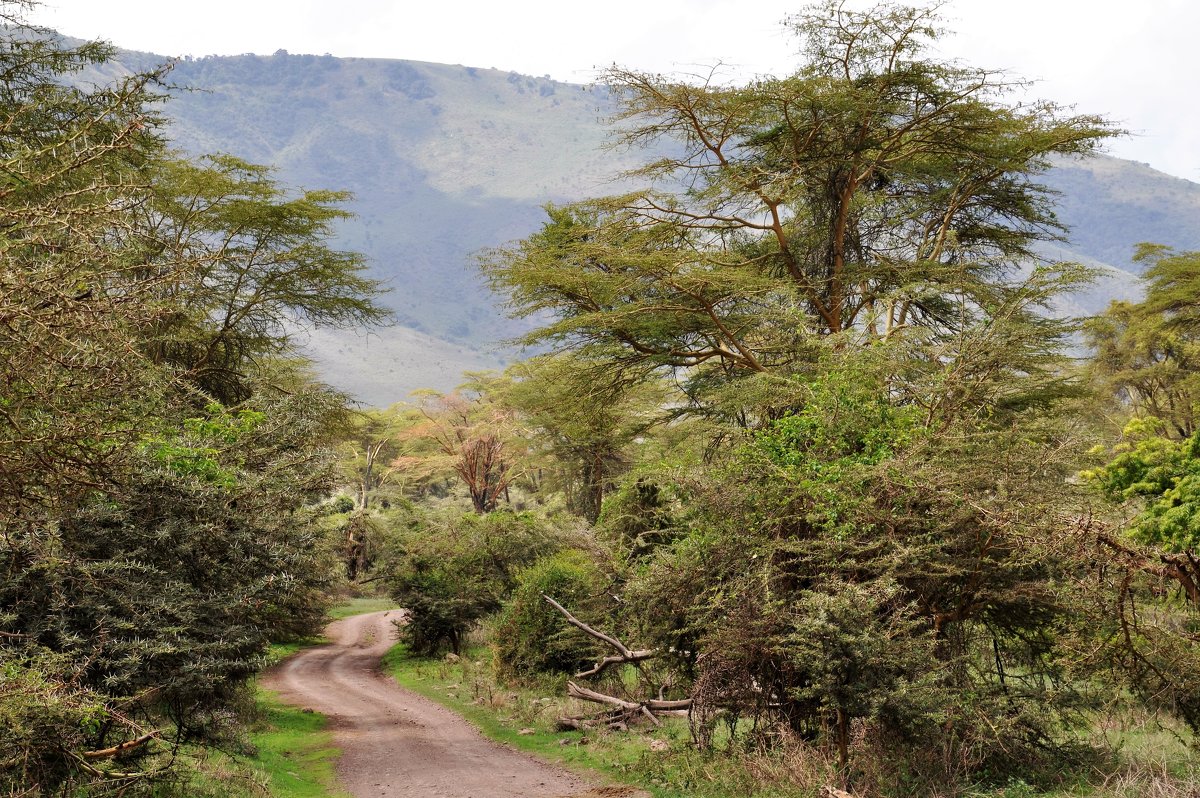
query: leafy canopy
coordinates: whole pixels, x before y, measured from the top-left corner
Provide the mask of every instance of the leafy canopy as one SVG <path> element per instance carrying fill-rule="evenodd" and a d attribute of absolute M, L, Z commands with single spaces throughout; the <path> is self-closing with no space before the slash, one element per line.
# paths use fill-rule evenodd
<path fill-rule="evenodd" d="M 934 11 L 887 4 L 860 13 L 829 2 L 790 20 L 789 27 L 804 43 L 805 62 L 789 76 L 764 78 L 744 86 L 686 82 L 618 67 L 604 77 L 623 103 L 615 133 L 617 144 L 652 147 L 665 154 L 628 176 L 649 186 L 626 194 L 551 208 L 545 229 L 513 247 L 486 254 L 482 266 L 495 289 L 509 296 L 517 315 L 552 319 L 528 335 L 525 341 L 571 349 L 634 380 L 655 369 L 678 371 L 694 395 L 749 373 L 795 373 L 812 360 L 812 336 L 844 336 L 860 344 L 905 334 L 943 339 L 991 317 L 1021 290 L 1020 267 L 1037 262 L 1034 246 L 1061 235 L 1049 192 L 1036 181 L 1055 154 L 1086 155 L 1117 130 L 1099 117 L 1070 114 L 1051 102 L 1011 105 L 1005 95 L 1019 84 L 995 72 L 934 59 L 928 52 L 939 36 Z"/>

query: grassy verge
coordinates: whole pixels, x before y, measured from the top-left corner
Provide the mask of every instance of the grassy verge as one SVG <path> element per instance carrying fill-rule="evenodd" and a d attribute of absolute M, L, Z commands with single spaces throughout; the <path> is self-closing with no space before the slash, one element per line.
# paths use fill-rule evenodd
<path fill-rule="evenodd" d="M 594 712 L 596 708 L 564 698 L 561 684 L 550 682 L 531 688 L 516 688 L 499 684 L 493 679 L 487 650 L 473 650 L 457 661 L 423 659 L 410 656 L 403 645 L 396 645 L 384 658 L 384 668 L 403 686 L 460 714 L 492 739 L 576 770 L 601 774 L 614 782 L 647 790 L 656 798 L 768 798 L 814 798 L 815 790 L 801 785 L 790 787 L 785 779 L 762 784 L 748 769 L 731 767 L 732 757 L 702 755 L 693 748 L 685 719 L 665 719 L 661 728 L 635 727 L 626 732 L 599 730 L 556 732 L 555 721 L 561 715 Z M 806 762 L 805 768 L 824 768 L 826 763 Z"/>
<path fill-rule="evenodd" d="M 487 649 L 470 650 L 464 658 L 445 660 L 415 658 L 398 644 L 384 657 L 384 667 L 401 685 L 464 716 L 490 738 L 576 770 L 599 772 L 613 781 L 646 789 L 657 798 L 817 798 L 825 784 L 837 784 L 836 769 L 830 758 L 807 746 L 780 747 L 766 751 L 735 749 L 705 754 L 694 749 L 686 723 L 681 719 L 668 719 L 660 729 L 642 727 L 624 731 L 555 732 L 557 717 L 595 712 L 595 708 L 565 698 L 562 683 L 549 681 L 528 688 L 503 685 L 495 679 Z M 1195 798 L 1200 792 L 1200 764 L 1187 741 L 1159 726 L 1154 718 L 1126 718 L 1114 727 L 1095 731 L 1117 745 L 1121 755 L 1111 770 L 1047 792 L 1015 779 L 1010 784 L 951 793 L 966 798 Z"/>
<path fill-rule="evenodd" d="M 251 726 L 248 741 L 253 754 L 237 756 L 197 746 L 186 746 L 180 751 L 181 771 L 187 773 L 186 781 L 175 788 L 170 795 L 185 795 L 190 798 L 342 798 L 345 794 L 337 789 L 333 770 L 338 751 L 332 745 L 331 735 L 325 730 L 326 720 L 320 715 L 284 705 L 267 692 L 259 690 L 256 696 L 257 719 Z"/>
<path fill-rule="evenodd" d="M 339 752 L 332 744 L 332 736 L 326 729 L 327 719 L 321 714 L 285 705 L 268 692 L 260 690 L 257 697 L 260 720 L 250 738 L 257 751 L 252 764 L 261 771 L 272 796 L 279 798 L 322 798 L 345 795 L 335 787 L 334 765 Z"/>

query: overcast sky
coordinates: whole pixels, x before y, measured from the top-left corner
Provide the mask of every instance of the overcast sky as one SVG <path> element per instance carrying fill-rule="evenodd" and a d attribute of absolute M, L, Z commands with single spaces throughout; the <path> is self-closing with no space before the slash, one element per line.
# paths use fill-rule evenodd
<path fill-rule="evenodd" d="M 803 4 L 778 0 L 601 0 L 582 2 L 567 0 L 423 0 L 207 0 L 201 3 L 171 3 L 160 0 L 46 0 L 30 19 L 73 36 L 106 39 L 122 47 L 172 56 L 288 52 L 409 59 L 501 69 L 586 84 L 599 68 L 614 63 L 645 70 L 688 73 L 721 61 L 732 77 L 787 73 L 795 63 L 795 46 L 779 23 Z M 1200 28 L 1200 2 L 1182 0 L 952 0 L 941 12 L 955 35 L 942 40 L 942 54 L 1040 81 L 1034 95 L 1073 105 L 1081 112 L 1104 114 L 1136 134 L 1108 146 L 1113 155 L 1145 162 L 1167 173 L 1200 182 L 1200 95 L 1196 33 Z"/>

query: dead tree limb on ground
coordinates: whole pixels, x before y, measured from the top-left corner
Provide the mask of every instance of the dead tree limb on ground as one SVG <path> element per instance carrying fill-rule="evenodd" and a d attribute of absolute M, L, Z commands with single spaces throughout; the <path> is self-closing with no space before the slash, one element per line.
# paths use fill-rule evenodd
<path fill-rule="evenodd" d="M 577 699 L 611 706 L 616 708 L 604 715 L 593 717 L 566 717 L 559 720 L 560 728 L 580 728 L 603 724 L 613 728 L 622 728 L 640 716 L 647 719 L 656 726 L 660 725 L 659 715 L 687 715 L 692 705 L 692 699 L 667 700 L 663 698 L 663 688 L 658 691 L 659 698 L 634 701 L 613 696 L 580 686 L 574 681 L 568 681 L 568 695 Z M 597 675 L 613 665 L 631 664 L 640 669 L 643 661 L 653 658 L 660 653 L 657 649 L 631 649 L 616 638 L 595 629 L 577 618 L 550 596 L 543 594 L 543 599 L 563 615 L 567 622 L 592 637 L 605 643 L 616 650 L 617 654 L 604 657 L 591 669 L 576 674 L 576 680 Z"/>

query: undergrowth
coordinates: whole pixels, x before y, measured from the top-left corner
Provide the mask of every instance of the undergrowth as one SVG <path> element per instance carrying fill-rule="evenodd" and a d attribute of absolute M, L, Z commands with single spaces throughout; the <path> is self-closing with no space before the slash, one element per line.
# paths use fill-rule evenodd
<path fill-rule="evenodd" d="M 717 739 L 716 751 L 702 752 L 695 749 L 685 718 L 666 718 L 658 729 L 645 724 L 625 732 L 605 730 L 557 731 L 554 724 L 560 716 L 594 713 L 597 707 L 565 697 L 565 679 L 541 678 L 510 685 L 497 680 L 488 649 L 479 646 L 467 650 L 463 656 L 432 659 L 415 657 L 399 644 L 384 657 L 384 668 L 404 687 L 462 714 L 490 738 L 571 768 L 599 772 L 614 781 L 646 789 L 658 798 L 819 798 L 827 785 L 839 785 L 835 756 L 799 741 L 771 740 L 731 743 L 728 734 Z M 1063 784 L 1043 790 L 1016 778 L 1001 784 L 932 793 L 922 786 L 921 798 L 1195 798 L 1200 795 L 1200 763 L 1196 762 L 1189 740 L 1154 716 L 1118 711 L 1094 735 L 1117 751 L 1110 767 L 1083 774 L 1064 774 Z M 914 795 L 900 787 L 887 798 Z"/>

